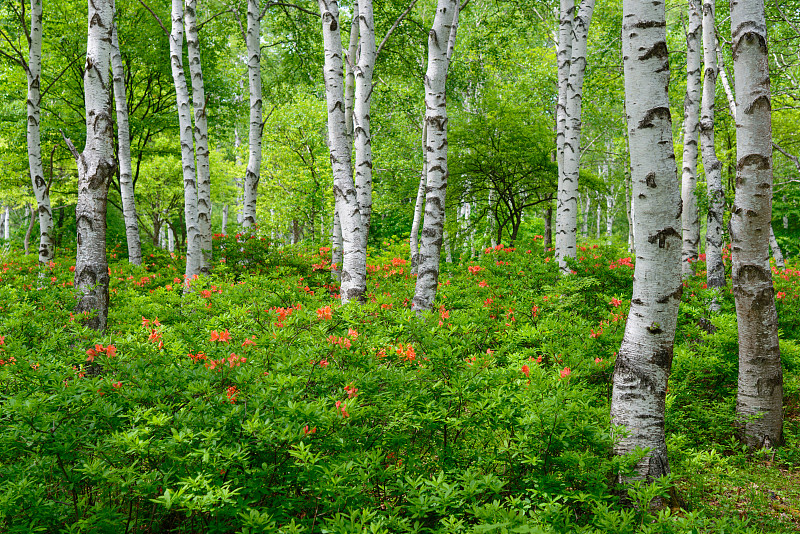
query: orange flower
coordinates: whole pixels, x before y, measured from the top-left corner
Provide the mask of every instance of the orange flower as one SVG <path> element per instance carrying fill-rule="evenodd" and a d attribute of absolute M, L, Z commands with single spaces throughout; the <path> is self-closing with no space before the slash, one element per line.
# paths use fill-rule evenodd
<path fill-rule="evenodd" d="M 330 306 L 326 306 L 324 307 L 316 310 L 317 316 L 319 319 L 328 320 L 332 319 L 332 310 Z"/>
<path fill-rule="evenodd" d="M 530 372 L 529 368 L 527 364 L 526 364 L 522 366 L 521 371 L 528 379 Z"/>
<path fill-rule="evenodd" d="M 560 371 L 560 375 L 562 379 L 565 378 L 571 374 L 571 369 L 568 367 L 566 367 Z"/>

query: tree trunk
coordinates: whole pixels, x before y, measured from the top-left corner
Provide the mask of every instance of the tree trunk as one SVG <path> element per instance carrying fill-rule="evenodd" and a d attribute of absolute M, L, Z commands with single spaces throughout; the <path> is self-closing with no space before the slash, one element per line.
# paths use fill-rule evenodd
<path fill-rule="evenodd" d="M 42 265 L 48 263 L 54 258 L 53 234 L 53 219 L 49 191 L 49 184 L 45 181 L 41 157 L 40 124 L 40 100 L 42 37 L 42 7 L 41 0 L 31 0 L 31 24 L 29 58 L 27 72 L 28 89 L 27 100 L 27 138 L 29 166 L 33 189 L 36 198 L 40 227 L 39 261 Z"/>
<path fill-rule="evenodd" d="M 701 146 L 709 199 L 706 240 L 707 287 L 718 291 L 725 286 L 725 270 L 722 258 L 723 234 L 723 225 L 725 194 L 722 185 L 721 164 L 717 158 L 715 148 L 715 93 L 718 71 L 716 57 L 714 18 L 715 9 L 714 0 L 704 0 L 703 11 L 703 35 L 705 70 L 700 127 Z M 714 298 L 711 305 L 712 311 L 719 311 L 719 300 Z"/>
<path fill-rule="evenodd" d="M 167 231 L 168 241 L 167 239 L 168 247 L 168 251 L 172 254 L 175 250 L 175 237 L 173 227 L 171 223 L 167 223 Z"/>
<path fill-rule="evenodd" d="M 185 274 L 187 281 L 200 273 L 203 264 L 202 251 L 203 242 L 198 221 L 198 193 L 194 157 L 194 144 L 189 96 L 186 81 L 182 60 L 183 56 L 184 25 L 183 20 L 183 5 L 181 0 L 172 0 L 172 8 L 171 12 L 172 22 L 170 41 L 171 67 L 176 94 L 180 133 L 181 155 L 184 186 L 184 208 L 186 232 L 186 267 Z"/>
<path fill-rule="evenodd" d="M 624 185 L 625 196 L 626 216 L 628 224 L 628 252 L 632 254 L 635 250 L 634 235 L 634 217 L 633 208 L 634 203 L 631 190 L 632 186 L 630 183 L 630 177 L 625 177 L 625 187 Z"/>
<path fill-rule="evenodd" d="M 591 198 L 588 192 L 585 197 L 585 204 L 581 201 L 581 223 L 582 221 L 581 230 L 582 236 L 585 240 L 588 236 L 588 223 L 589 215 L 591 204 Z"/>
<path fill-rule="evenodd" d="M 223 205 L 222 217 L 221 232 L 223 235 L 227 235 L 227 228 L 229 213 L 229 206 L 227 203 Z"/>
<path fill-rule="evenodd" d="M 427 172 L 425 211 L 419 256 L 418 274 L 412 306 L 413 310 L 419 312 L 431 310 L 438 286 L 439 266 L 444 228 L 446 191 L 448 174 L 446 83 L 447 73 L 449 67 L 448 48 L 451 32 L 457 31 L 459 0 L 438 0 L 436 13 L 428 41 L 428 61 L 425 79 L 425 96 L 427 136 L 426 148 Z"/>
<path fill-rule="evenodd" d="M 3 211 L 0 227 L 3 232 L 3 239 L 7 241 L 9 240 L 10 227 L 9 226 L 10 213 L 10 209 L 7 205 Z"/>
<path fill-rule="evenodd" d="M 371 220 L 372 202 L 372 162 L 370 118 L 373 72 L 376 59 L 376 50 L 372 0 L 359 0 L 358 5 L 359 20 L 360 48 L 358 61 L 355 71 L 355 94 L 353 122 L 355 153 L 355 183 L 365 239 L 368 237 Z"/>
<path fill-rule="evenodd" d="M 736 113 L 736 102 L 728 78 L 727 73 L 723 59 L 721 48 L 720 49 L 719 41 L 715 34 L 716 55 L 718 60 L 718 69 L 721 81 L 725 92 L 729 110 L 735 123 Z"/>
<path fill-rule="evenodd" d="M 86 144 L 83 152 L 79 155 L 74 151 L 77 160 L 78 176 L 78 199 L 76 209 L 77 239 L 77 252 L 74 285 L 80 297 L 75 312 L 94 314 L 86 323 L 89 328 L 102 331 L 106 328 L 109 300 L 109 276 L 106 252 L 106 211 L 109 182 L 116 169 L 112 137 L 113 133 L 110 62 L 113 27 L 113 0 L 95 0 L 88 3 L 88 34 L 86 67 L 84 78 L 86 129 Z"/>
<path fill-rule="evenodd" d="M 112 36 L 111 59 L 113 78 L 113 82 L 117 121 L 120 193 L 123 207 L 129 262 L 135 265 L 141 265 L 142 257 L 138 223 L 135 202 L 130 145 L 130 136 L 126 89 L 123 64 L 119 46 L 117 26 L 115 21 Z"/>
<path fill-rule="evenodd" d="M 351 162 L 351 148 L 345 120 L 342 51 L 339 27 L 339 13 L 337 0 L 318 0 L 321 14 L 325 55 L 324 73 L 328 114 L 328 133 L 332 168 L 334 179 L 334 197 L 337 205 L 336 210 L 341 224 L 343 257 L 341 273 L 341 287 L 340 292 L 342 305 L 351 300 L 363 300 L 366 287 L 366 238 L 359 209 L 357 194 L 353 180 Z"/>
<path fill-rule="evenodd" d="M 419 258 L 419 232 L 424 205 L 427 175 L 427 159 L 426 155 L 427 137 L 427 123 L 423 123 L 422 132 L 423 167 L 415 203 L 415 206 L 410 237 L 410 251 L 411 273 L 416 274 L 418 270 Z"/>
<path fill-rule="evenodd" d="M 186 0 L 185 7 L 185 23 L 190 75 L 192 84 L 192 92 L 194 116 L 194 137 L 196 150 L 197 208 L 197 223 L 201 246 L 201 256 L 200 273 L 207 273 L 211 271 L 212 249 L 211 208 L 211 188 L 206 103 L 202 71 L 196 13 L 196 0 Z"/>
<path fill-rule="evenodd" d="M 29 244 L 30 238 L 35 221 L 36 212 L 32 211 L 30 207 L 26 205 L 26 209 L 25 211 L 26 215 L 29 219 L 29 224 L 26 232 L 24 238 L 23 242 L 24 254 L 27 256 L 29 252 Z"/>
<path fill-rule="evenodd" d="M 674 337 L 682 288 L 681 275 L 681 199 L 673 146 L 668 94 L 669 72 L 664 3 L 624 0 L 622 43 L 624 63 L 626 109 L 631 162 L 632 196 L 635 200 L 635 238 L 636 258 L 632 299 L 624 336 L 614 369 L 611 408 L 612 425 L 626 428 L 626 434 L 615 443 L 614 450 L 617 455 L 626 455 L 637 449 L 649 449 L 648 454 L 637 464 L 634 479 L 651 481 L 669 473 L 664 427 L 666 387 L 672 361 Z"/>
<path fill-rule="evenodd" d="M 689 22 L 686 35 L 687 49 L 687 87 L 684 105 L 684 141 L 682 171 L 682 187 L 681 194 L 683 205 L 682 240 L 682 275 L 686 278 L 694 274 L 692 263 L 697 262 L 700 237 L 700 225 L 696 195 L 698 146 L 701 87 L 702 53 L 700 47 L 700 36 L 703 25 L 700 0 L 689 0 L 688 15 Z"/>
<path fill-rule="evenodd" d="M 564 181 L 564 159 L 566 136 L 568 125 L 567 105 L 568 95 L 568 87 L 572 55 L 572 29 L 575 9 L 574 0 L 560 0 L 557 63 L 558 87 L 558 97 L 556 109 L 556 158 L 558 170 L 558 192 L 556 206 L 556 254 L 560 267 L 565 269 L 561 257 L 569 255 L 569 242 L 576 242 L 576 235 L 569 235 L 569 228 L 565 227 L 563 236 L 561 225 L 565 224 L 566 210 L 570 209 L 569 215 L 575 218 L 573 232 L 577 234 L 577 199 L 571 199 L 572 203 L 569 207 L 560 191 Z M 574 245 L 571 257 L 575 256 Z"/>
<path fill-rule="evenodd" d="M 552 218 L 553 210 L 551 205 L 548 205 L 544 212 L 544 227 L 543 245 L 545 253 L 552 246 Z"/>
<path fill-rule="evenodd" d="M 616 200 L 614 194 L 606 195 L 606 233 L 607 237 L 612 237 L 613 230 L 614 214 Z"/>
<path fill-rule="evenodd" d="M 331 234 L 331 276 L 333 280 L 340 281 L 341 277 L 342 259 L 342 233 L 340 221 L 335 205 L 334 207 L 334 215 L 332 219 Z"/>
<path fill-rule="evenodd" d="M 770 241 L 770 247 L 772 251 L 772 255 L 775 260 L 777 268 L 781 269 L 781 270 L 785 269 L 785 264 L 783 255 L 773 230 L 772 226 L 770 224 L 770 233 L 769 237 Z"/>
<path fill-rule="evenodd" d="M 559 176 L 559 183 L 556 219 L 556 257 L 563 272 L 568 272 L 565 258 L 576 258 L 577 200 L 579 180 L 582 100 L 582 90 L 586 65 L 586 55 L 588 39 L 588 32 L 594 8 L 594 0 L 582 0 L 578 9 L 578 13 L 571 25 L 571 54 L 566 99 L 566 125 L 563 148 L 563 166 Z M 584 237 L 589 233 L 584 218 Z"/>
<path fill-rule="evenodd" d="M 743 431 L 743 441 L 752 449 L 782 445 L 782 401 L 783 393 L 777 317 L 771 271 L 769 267 L 769 231 L 771 227 L 772 165 L 771 99 L 769 81 L 767 35 L 763 0 L 740 0 L 731 4 L 731 29 L 733 45 L 735 90 L 739 101 L 736 114 L 737 154 L 736 196 L 731 213 L 732 275 L 739 334 L 739 370 L 737 412 Z"/>
<path fill-rule="evenodd" d="M 255 226 L 256 220 L 257 191 L 260 178 L 260 170 L 262 155 L 262 89 L 260 56 L 260 13 L 259 0 L 247 0 L 247 26 L 246 41 L 248 61 L 249 94 L 250 110 L 249 137 L 249 158 L 244 183 L 244 200 L 242 225 L 246 228 Z"/>

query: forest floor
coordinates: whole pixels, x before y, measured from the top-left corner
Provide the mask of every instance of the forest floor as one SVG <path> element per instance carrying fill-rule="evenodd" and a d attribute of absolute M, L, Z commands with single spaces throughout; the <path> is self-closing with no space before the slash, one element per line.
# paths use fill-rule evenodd
<path fill-rule="evenodd" d="M 407 243 L 386 242 L 370 251 L 367 302 L 341 307 L 330 275 L 330 250 L 277 247 L 264 240 L 217 236 L 213 274 L 190 282 L 191 292 L 183 294 L 183 257 L 150 250 L 145 267 L 130 266 L 118 250 L 110 250 L 111 300 L 108 331 L 100 334 L 82 327 L 83 317 L 74 315 L 73 258 L 68 253 L 46 267 L 38 267 L 34 257 L 5 252 L 0 263 L 0 532 L 166 532 L 205 533 L 304 532 L 763 533 L 800 532 L 800 270 L 773 268 L 784 366 L 785 446 L 752 454 L 741 447 L 734 432 L 738 349 L 735 313 L 729 287 L 721 297 L 722 311 L 711 315 L 703 262 L 696 263 L 696 275 L 685 282 L 666 406 L 666 427 L 672 476 L 650 486 L 620 487 L 615 482 L 637 459 L 613 457 L 609 404 L 614 358 L 622 340 L 631 294 L 633 261 L 620 245 L 583 243 L 571 276 L 562 277 L 538 238 L 517 248 L 490 247 L 474 258 L 442 266 L 436 309 L 418 318 L 410 309 L 415 279 L 409 272 Z M 683 506 L 659 511 L 648 509 L 654 498 L 676 494 Z"/>

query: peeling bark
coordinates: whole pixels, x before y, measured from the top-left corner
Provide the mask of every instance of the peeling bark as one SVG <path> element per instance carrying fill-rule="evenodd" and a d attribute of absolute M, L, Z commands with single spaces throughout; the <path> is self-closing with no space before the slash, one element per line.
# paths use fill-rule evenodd
<path fill-rule="evenodd" d="M 428 39 L 428 61 L 425 79 L 425 95 L 427 136 L 426 149 L 426 192 L 425 211 L 419 256 L 418 273 L 412 307 L 418 313 L 432 308 L 438 286 L 439 266 L 444 235 L 445 206 L 448 172 L 447 158 L 448 150 L 447 128 L 446 81 L 449 64 L 448 50 L 451 33 L 457 25 L 459 4 L 457 0 L 438 0 L 437 9 Z"/>
<path fill-rule="evenodd" d="M 87 53 L 84 81 L 87 137 L 84 151 L 80 154 L 71 146 L 77 161 L 78 175 L 78 199 L 76 208 L 77 250 L 74 286 L 78 294 L 79 301 L 74 311 L 80 313 L 87 313 L 92 316 L 86 323 L 88 327 L 102 331 L 106 328 L 109 300 L 109 277 L 106 253 L 106 211 L 109 182 L 116 169 L 112 137 L 113 132 L 110 61 L 113 24 L 113 0 L 94 0 L 89 2 Z"/>
<path fill-rule="evenodd" d="M 662 1 L 646 2 L 624 0 L 622 44 L 625 79 L 626 110 L 631 160 L 632 195 L 634 199 L 634 239 L 637 258 L 635 268 L 632 300 L 623 340 L 614 369 L 611 408 L 612 425 L 627 429 L 614 446 L 615 455 L 625 455 L 637 448 L 646 448 L 650 451 L 637 465 L 634 480 L 652 480 L 669 473 L 664 427 L 664 416 L 667 381 L 670 372 L 678 308 L 682 291 L 681 272 L 681 199 L 672 139 L 668 92 L 669 70 L 666 37 L 665 6 Z"/>
<path fill-rule="evenodd" d="M 738 0 L 731 4 L 731 30 L 733 46 L 735 90 L 738 100 L 736 113 L 737 149 L 736 197 L 731 213 L 732 275 L 739 334 L 739 370 L 737 410 L 743 440 L 751 449 L 777 447 L 783 443 L 782 373 L 772 273 L 768 262 L 772 204 L 772 146 L 771 107 L 767 47 L 767 33 L 763 0 Z"/>
<path fill-rule="evenodd" d="M 702 7 L 699 0 L 689 0 L 687 38 L 687 87 L 684 105 L 684 129 L 681 196 L 683 205 L 682 234 L 683 243 L 682 252 L 682 274 L 684 278 L 694 275 L 692 264 L 698 260 L 698 249 L 700 241 L 700 223 L 696 196 L 698 147 L 698 141 L 700 129 L 699 114 L 700 115 L 702 55 L 700 35 L 703 27 Z"/>
<path fill-rule="evenodd" d="M 117 122 L 120 191 L 123 208 L 123 214 L 126 230 L 126 234 L 129 262 L 135 265 L 141 265 L 142 261 L 141 247 L 138 222 L 135 202 L 132 165 L 130 147 L 130 134 L 124 71 L 118 40 L 117 25 L 115 21 L 112 36 L 111 59 L 113 78 L 113 83 Z"/>

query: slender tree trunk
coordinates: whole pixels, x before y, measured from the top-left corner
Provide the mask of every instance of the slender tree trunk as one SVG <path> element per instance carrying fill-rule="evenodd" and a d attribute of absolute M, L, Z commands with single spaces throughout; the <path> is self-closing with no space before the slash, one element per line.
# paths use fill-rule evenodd
<path fill-rule="evenodd" d="M 772 255 L 775 260 L 777 268 L 781 269 L 781 270 L 785 269 L 785 264 L 783 255 L 773 230 L 772 226 L 770 225 L 769 239 L 770 241 L 770 247 L 772 251 Z"/>
<path fill-rule="evenodd" d="M 9 229 L 10 209 L 7 205 L 3 210 L 2 217 L 0 220 L 0 228 L 2 228 L 3 234 L 3 239 L 7 241 L 9 240 Z"/>
<path fill-rule="evenodd" d="M 704 0 L 703 9 L 703 35 L 705 70 L 702 105 L 702 115 L 700 123 L 700 132 L 703 162 L 708 190 L 709 201 L 705 252 L 707 265 L 707 286 L 719 292 L 725 285 L 725 270 L 722 258 L 723 236 L 723 222 L 725 195 L 722 183 L 722 168 L 715 151 L 715 94 L 718 71 L 716 57 L 714 18 L 715 9 L 714 0 Z M 713 298 L 711 306 L 712 311 L 718 311 L 720 305 L 717 298 Z"/>
<path fill-rule="evenodd" d="M 727 100 L 730 113 L 735 123 L 736 113 L 736 104 L 733 92 L 729 82 L 721 49 L 719 43 L 719 41 L 715 34 L 716 55 L 718 60 L 718 68 L 719 74 Z"/>
<path fill-rule="evenodd" d="M 588 236 L 588 230 L 589 216 L 591 204 L 591 198 L 588 192 L 585 197 L 585 203 L 581 202 L 581 223 L 581 229 L 582 236 L 585 240 Z"/>
<path fill-rule="evenodd" d="M 412 275 L 417 273 L 419 261 L 419 231 L 421 223 L 424 206 L 427 177 L 427 158 L 426 154 L 427 138 L 427 123 L 425 122 L 422 129 L 423 167 L 415 203 L 415 206 L 410 237 L 410 251 L 411 271 Z"/>
<path fill-rule="evenodd" d="M 688 13 L 689 24 L 687 30 L 687 87 L 684 105 L 684 141 L 682 171 L 682 187 L 681 194 L 683 205 L 682 239 L 682 274 L 685 278 L 694 274 L 692 263 L 697 262 L 700 237 L 700 223 L 696 196 L 698 148 L 698 139 L 700 128 L 699 117 L 700 109 L 701 87 L 702 53 L 700 46 L 700 41 L 703 24 L 701 0 L 689 0 Z"/>
<path fill-rule="evenodd" d="M 318 0 L 321 14 L 325 55 L 324 73 L 328 114 L 328 133 L 332 168 L 334 179 L 334 195 L 337 205 L 336 211 L 341 225 L 343 254 L 340 295 L 343 305 L 352 300 L 363 300 L 366 287 L 366 238 L 359 208 L 356 189 L 353 181 L 351 162 L 351 148 L 345 120 L 342 52 L 339 27 L 339 17 L 338 2 L 334 0 Z"/>
<path fill-rule="evenodd" d="M 665 4 L 661 1 L 623 0 L 622 46 L 624 63 L 626 108 L 631 162 L 632 195 L 635 199 L 635 238 L 636 258 L 632 300 L 623 340 L 614 369 L 611 408 L 612 425 L 628 429 L 614 445 L 616 455 L 626 455 L 638 448 L 650 451 L 637 465 L 634 480 L 651 480 L 669 474 L 664 428 L 666 387 L 671 366 L 678 309 L 682 292 L 681 271 L 681 199 L 673 147 L 668 92 L 669 76 L 668 51 L 666 43 Z"/>
<path fill-rule="evenodd" d="M 114 95 L 116 107 L 118 141 L 119 173 L 119 182 L 125 225 L 129 262 L 135 265 L 141 265 L 142 261 L 141 247 L 133 184 L 133 176 L 130 147 L 130 134 L 124 71 L 119 45 L 117 27 L 115 22 L 112 36 L 111 59 L 113 77 Z"/>
<path fill-rule="evenodd" d="M 249 158 L 244 183 L 244 210 L 242 224 L 246 229 L 256 224 L 256 209 L 258 184 L 260 179 L 260 169 L 262 157 L 262 89 L 260 56 L 260 13 L 259 0 L 247 0 L 247 26 L 246 41 L 248 60 L 249 95 L 250 109 L 249 140 Z"/>
<path fill-rule="evenodd" d="M 229 213 L 229 206 L 227 203 L 223 206 L 222 217 L 221 232 L 223 235 L 227 235 L 227 228 Z"/>
<path fill-rule="evenodd" d="M 197 223 L 202 252 L 200 270 L 201 274 L 210 272 L 212 256 L 211 199 L 210 193 L 211 187 L 206 102 L 201 62 L 196 12 L 196 0 L 186 0 L 185 7 L 185 16 L 186 38 L 193 98 L 194 120 L 194 136 L 196 150 L 197 190 Z"/>
<path fill-rule="evenodd" d="M 80 296 L 75 312 L 95 314 L 86 322 L 87 326 L 96 330 L 104 330 L 107 322 L 109 299 L 109 277 L 106 253 L 106 211 L 109 182 L 116 169 L 112 137 L 113 133 L 110 60 L 113 28 L 113 0 L 93 0 L 88 3 L 88 34 L 86 67 L 84 78 L 86 129 L 86 143 L 83 153 L 79 154 L 71 147 L 76 158 L 78 171 L 78 199 L 76 209 L 77 239 L 77 253 L 74 285 Z"/>
<path fill-rule="evenodd" d="M 49 263 L 54 258 L 53 234 L 53 219 L 49 191 L 49 184 L 45 181 L 41 155 L 40 126 L 40 100 L 42 37 L 42 0 L 31 0 L 31 24 L 29 58 L 27 69 L 28 92 L 27 97 L 27 138 L 29 167 L 32 184 L 37 203 L 37 208 L 40 226 L 39 264 Z"/>
<path fill-rule="evenodd" d="M 596 225 L 595 238 L 599 240 L 601 236 L 601 229 L 602 209 L 599 192 L 597 196 L 596 209 L 596 222 L 595 220 Z"/>
<path fill-rule="evenodd" d="M 543 245 L 545 253 L 552 246 L 552 218 L 553 210 L 551 205 L 548 205 L 544 212 L 544 227 Z"/>
<path fill-rule="evenodd" d="M 626 216 L 628 224 L 628 252 L 633 253 L 635 249 L 634 236 L 634 220 L 633 205 L 634 203 L 631 190 L 630 177 L 625 177 L 625 187 L 624 185 L 625 198 Z"/>
<path fill-rule="evenodd" d="M 355 71 L 355 96 L 353 120 L 355 153 L 355 185 L 357 192 L 359 209 L 364 227 L 363 231 L 366 240 L 368 235 L 371 221 L 372 201 L 372 162 L 370 118 L 373 72 L 376 59 L 376 52 L 375 35 L 372 0 L 359 0 L 358 5 L 359 20 L 360 48 L 358 61 Z"/>
<path fill-rule="evenodd" d="M 235 208 L 237 225 L 241 228 L 243 226 L 244 216 L 244 181 L 237 178 L 235 182 L 236 182 L 237 195 Z M 241 139 L 239 133 L 238 127 L 234 127 L 235 166 L 240 167 L 241 163 L 239 148 L 241 145 Z"/>
<path fill-rule="evenodd" d="M 557 63 L 558 85 L 558 99 L 556 109 L 556 158 L 558 170 L 558 192 L 556 206 L 556 257 L 562 270 L 566 267 L 562 259 L 570 254 L 569 243 L 576 243 L 577 225 L 577 199 L 571 199 L 572 203 L 567 205 L 565 197 L 560 193 L 564 182 L 564 160 L 566 136 L 568 125 L 568 116 L 567 109 L 569 76 L 571 71 L 573 22 L 575 9 L 574 0 L 560 0 Z M 575 218 L 573 234 L 571 235 L 565 221 L 566 214 Z M 571 257 L 575 256 L 574 245 Z"/>
<path fill-rule="evenodd" d="M 173 228 L 171 223 L 167 223 L 167 241 L 168 251 L 171 253 L 175 251 L 175 237 Z"/>
<path fill-rule="evenodd" d="M 340 281 L 343 255 L 342 252 L 342 231 L 339 216 L 335 206 L 334 207 L 334 215 L 332 219 L 331 234 L 331 265 L 332 263 L 331 276 L 334 281 Z"/>
<path fill-rule="evenodd" d="M 732 276 L 739 335 L 739 370 L 737 412 L 743 431 L 743 440 L 751 449 L 780 446 L 783 440 L 782 427 L 783 419 L 782 406 L 783 390 L 777 319 L 771 270 L 768 263 L 772 192 L 772 151 L 771 100 L 768 65 L 767 32 L 763 0 L 739 0 L 731 4 L 731 30 L 733 46 L 735 90 L 739 101 L 736 114 L 737 154 L 736 196 L 731 212 Z"/>
<path fill-rule="evenodd" d="M 29 246 L 30 238 L 35 221 L 36 217 L 36 212 L 32 210 L 29 206 L 26 206 L 25 214 L 29 219 L 29 224 L 26 232 L 24 238 L 23 242 L 24 254 L 27 256 L 29 252 Z"/>
<path fill-rule="evenodd" d="M 172 8 L 171 12 L 172 22 L 170 41 L 171 67 L 176 93 L 180 132 L 181 153 L 184 187 L 184 206 L 186 233 L 186 270 L 185 274 L 187 281 L 201 273 L 203 262 L 202 252 L 203 242 L 198 219 L 198 189 L 195 171 L 194 146 L 190 100 L 183 66 L 184 16 L 182 0 L 172 0 Z"/>
<path fill-rule="evenodd" d="M 582 90 L 586 65 L 586 54 L 588 39 L 588 32 L 594 8 L 594 0 L 582 0 L 578 9 L 578 13 L 571 25 L 571 59 L 569 65 L 569 77 L 567 83 L 566 106 L 566 125 L 563 148 L 563 170 L 559 174 L 558 203 L 556 217 L 556 256 L 563 272 L 568 272 L 565 258 L 576 258 L 577 208 L 577 200 L 579 180 L 582 100 Z M 584 236 L 589 232 L 586 228 Z"/>
<path fill-rule="evenodd" d="M 425 212 L 419 256 L 418 274 L 412 306 L 413 310 L 419 312 L 431 310 L 438 286 L 439 266 L 444 229 L 446 191 L 448 174 L 447 153 L 447 128 L 446 81 L 449 64 L 448 52 L 451 33 L 457 29 L 459 0 L 438 0 L 436 13 L 428 41 L 428 63 L 425 78 L 425 96 L 427 135 L 426 151 L 427 165 L 427 174 Z"/>
<path fill-rule="evenodd" d="M 606 237 L 612 237 L 613 229 L 614 217 L 614 213 L 616 201 L 614 194 L 606 195 Z"/>

